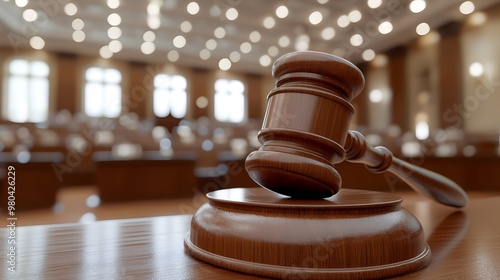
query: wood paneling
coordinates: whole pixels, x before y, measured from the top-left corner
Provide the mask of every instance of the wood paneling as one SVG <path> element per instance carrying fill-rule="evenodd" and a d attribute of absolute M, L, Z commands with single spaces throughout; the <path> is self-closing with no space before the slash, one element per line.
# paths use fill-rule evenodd
<path fill-rule="evenodd" d="M 457 22 L 452 22 L 445 25 L 439 29 L 441 40 L 439 46 L 439 117 L 438 124 L 444 128 L 453 125 L 461 127 L 464 122 L 450 123 L 450 120 L 445 117 L 445 113 L 450 111 L 453 107 L 454 104 L 460 104 L 462 97 L 462 90 L 463 86 L 462 79 L 462 65 L 463 63 L 461 54 L 460 33 L 461 24 Z"/>
<path fill-rule="evenodd" d="M 356 110 L 355 116 L 354 116 L 356 124 L 356 125 L 361 126 L 367 126 L 369 122 L 368 121 L 368 93 L 366 85 L 365 86 L 357 98 L 354 99 L 353 104 Z M 365 83 L 366 83 L 366 79 L 368 74 L 368 67 L 367 63 L 362 63 L 364 64 L 358 65 L 358 67 L 362 72 L 365 76 Z"/>
<path fill-rule="evenodd" d="M 262 77 L 257 75 L 246 75 L 247 97 L 248 105 L 247 107 L 248 113 L 247 115 L 249 119 L 261 119 L 263 115 L 261 108 L 262 98 L 263 97 L 262 92 Z"/>
<path fill-rule="evenodd" d="M 129 83 L 130 87 L 130 91 L 125 95 L 126 97 L 124 104 L 128 112 L 133 112 L 137 114 L 141 119 L 147 117 L 146 109 L 147 107 L 146 103 L 152 99 L 148 96 L 152 94 L 153 88 L 153 77 L 149 77 L 147 69 L 148 65 L 143 63 L 130 63 L 130 78 Z"/>
<path fill-rule="evenodd" d="M 390 84 L 392 91 L 392 123 L 398 125 L 402 131 L 407 131 L 409 127 L 408 122 L 409 124 L 407 109 L 409 105 L 407 100 L 405 76 L 406 60 L 406 47 L 400 46 L 392 49 L 387 52 L 389 59 L 389 68 Z"/>
<path fill-rule="evenodd" d="M 213 84 L 211 87 L 209 71 L 205 69 L 192 69 L 192 80 L 189 85 L 189 97 L 190 95 L 189 101 L 191 112 L 191 116 L 194 120 L 204 116 L 209 117 L 209 110 L 210 106 L 213 106 L 213 99 L 211 98 L 213 95 Z M 196 99 L 204 95 L 209 101 L 208 106 L 204 108 L 199 108 L 196 104 Z"/>
<path fill-rule="evenodd" d="M 68 110 L 69 112 L 74 113 L 78 111 L 76 108 L 77 102 L 76 103 L 77 81 L 78 77 L 77 72 L 77 56 L 73 54 L 63 53 L 57 54 L 58 74 L 56 94 L 56 111 L 64 110 Z"/>
<path fill-rule="evenodd" d="M 100 197 L 103 202 L 113 202 L 139 200 L 172 198 L 179 197 L 188 197 L 192 195 L 194 190 L 198 189 L 198 183 L 195 176 L 195 166 L 196 160 L 191 158 L 175 159 L 166 159 L 159 156 L 131 160 L 113 159 L 109 153 L 99 153 L 95 158 L 97 167 L 96 170 L 96 183 L 99 190 Z"/>

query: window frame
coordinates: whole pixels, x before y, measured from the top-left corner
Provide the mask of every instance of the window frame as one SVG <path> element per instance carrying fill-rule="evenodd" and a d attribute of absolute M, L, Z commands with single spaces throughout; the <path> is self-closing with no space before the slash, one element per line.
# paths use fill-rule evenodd
<path fill-rule="evenodd" d="M 246 83 L 243 79 L 239 77 L 227 76 L 221 77 L 216 77 L 213 83 L 213 93 L 212 104 L 213 116 L 214 120 L 220 123 L 227 125 L 239 125 L 244 123 L 248 121 L 248 87 Z M 230 121 L 229 119 L 223 120 L 218 119 L 216 115 L 216 94 L 217 96 L 216 83 L 220 80 L 225 80 L 229 82 L 237 81 L 241 83 L 243 87 L 243 91 L 241 92 L 243 99 L 243 115 L 240 121 L 236 122 Z"/>
<path fill-rule="evenodd" d="M 13 56 L 6 60 L 3 65 L 3 85 L 1 97 L 2 103 L 1 114 L 2 119 L 10 122 L 19 123 L 43 123 L 49 120 L 52 109 L 52 100 L 51 100 L 53 88 L 53 83 L 54 67 L 47 58 L 34 56 Z M 28 104 L 27 103 L 28 111 L 28 115 L 27 120 L 21 122 L 13 120 L 9 117 L 9 112 L 10 94 L 9 90 L 11 79 L 14 76 L 22 77 L 28 79 L 28 90 L 27 94 Z M 46 115 L 43 120 L 33 120 L 33 112 L 31 107 L 36 103 L 30 102 L 30 98 L 31 94 L 29 88 L 33 78 L 42 78 L 47 84 L 47 93 L 46 108 L 44 108 Z M 43 62 L 48 69 L 48 72 L 46 76 L 35 76 L 30 73 L 26 75 L 16 75 L 11 72 L 10 68 L 12 62 L 18 60 L 27 61 L 30 65 L 35 62 Z"/>
<path fill-rule="evenodd" d="M 155 118 L 163 118 L 172 117 L 178 119 L 182 119 L 187 117 L 189 112 L 189 79 L 182 73 L 163 72 L 159 72 L 154 75 L 152 80 L 153 84 L 152 97 L 152 113 Z M 166 95 L 167 93 L 169 99 L 172 100 L 171 97 L 172 93 L 173 95 L 176 90 L 169 86 L 167 87 L 157 87 L 155 83 L 156 78 L 160 75 L 166 75 L 170 79 L 174 77 L 178 76 L 183 78 L 185 82 L 184 95 L 185 93 L 185 111 L 183 116 L 179 117 L 174 116 L 171 109 L 173 108 L 172 104 L 169 105 L 167 116 L 160 116 L 156 114 L 155 107 L 155 102 L 157 90 L 166 90 Z M 169 92 L 167 89 L 173 90 Z"/>
<path fill-rule="evenodd" d="M 124 94 L 125 94 L 123 85 L 125 77 L 124 73 L 120 67 L 113 65 L 105 65 L 94 64 L 83 67 L 82 84 L 81 105 L 81 109 L 84 115 L 88 118 L 104 118 L 115 119 L 120 117 L 124 113 L 123 106 Z M 119 111 L 116 116 L 111 116 L 107 115 L 105 110 L 102 110 L 107 107 L 102 104 L 101 109 L 100 115 L 92 115 L 88 114 L 86 106 L 87 98 L 87 86 L 89 82 L 87 78 L 87 71 L 93 68 L 97 68 L 103 71 L 108 70 L 113 70 L 117 71 L 120 75 L 120 80 L 116 83 L 106 82 L 103 77 L 103 81 L 98 81 L 90 82 L 99 85 L 103 88 L 107 86 L 117 86 L 119 90 L 120 97 L 119 104 L 116 105 Z M 100 99 L 105 99 L 104 91 L 102 91 Z M 105 100 L 101 102 L 105 105 Z"/>

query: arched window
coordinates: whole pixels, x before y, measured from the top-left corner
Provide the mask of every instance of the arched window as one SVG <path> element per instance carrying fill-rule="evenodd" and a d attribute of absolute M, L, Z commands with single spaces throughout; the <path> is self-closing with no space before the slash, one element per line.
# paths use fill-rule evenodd
<path fill-rule="evenodd" d="M 182 118 L 186 115 L 187 107 L 187 82 L 185 77 L 179 75 L 157 74 L 154 79 L 154 91 L 153 104 L 154 114 L 158 117 L 165 117 L 170 115 L 176 118 Z"/>
<path fill-rule="evenodd" d="M 91 117 L 107 117 L 112 118 L 117 117 L 121 114 L 122 92 L 121 84 L 122 78 L 121 74 L 117 69 L 111 68 L 91 67 L 86 70 L 85 75 L 84 102 L 84 110 L 86 114 Z"/>
<path fill-rule="evenodd" d="M 243 121 L 245 116 L 245 95 L 244 97 L 245 87 L 242 81 L 236 80 L 218 79 L 215 83 L 214 108 L 214 115 L 216 120 L 223 122 L 239 123 Z"/>
<path fill-rule="evenodd" d="M 23 123 L 24 122 L 43 122 L 48 119 L 49 109 L 49 77 L 50 69 L 46 62 L 37 60 L 15 59 L 9 62 L 6 70 L 7 74 L 6 79 L 7 84 L 6 88 L 7 92 L 3 95 L 4 109 L 4 117 L 13 122 Z"/>

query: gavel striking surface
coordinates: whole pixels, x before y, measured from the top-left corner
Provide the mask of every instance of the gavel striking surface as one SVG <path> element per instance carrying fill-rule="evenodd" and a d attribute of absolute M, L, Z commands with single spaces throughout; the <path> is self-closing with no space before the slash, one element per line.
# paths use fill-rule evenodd
<path fill-rule="evenodd" d="M 402 200 L 395 195 L 361 190 L 343 189 L 336 195 L 324 200 L 296 200 L 258 188 L 236 188 L 216 191 L 208 194 L 209 203 L 201 207 L 193 217 L 190 232 L 185 241 L 185 248 L 192 256 L 209 263 L 232 270 L 268 277 L 283 279 L 379 279 L 407 273 L 424 267 L 430 261 L 430 251 L 425 242 L 425 237 L 420 224 L 414 216 L 400 206 Z"/>

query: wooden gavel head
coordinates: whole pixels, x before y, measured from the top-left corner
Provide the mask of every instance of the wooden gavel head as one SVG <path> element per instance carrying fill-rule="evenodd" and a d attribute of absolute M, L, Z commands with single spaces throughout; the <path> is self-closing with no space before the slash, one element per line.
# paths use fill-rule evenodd
<path fill-rule="evenodd" d="M 308 51 L 290 53 L 281 57 L 274 63 L 272 72 L 275 82 L 275 88 L 269 93 L 267 108 L 262 128 L 257 136 L 263 147 L 247 156 L 245 167 L 251 178 L 261 186 L 272 191 L 295 198 L 324 198 L 336 194 L 341 186 L 341 178 L 333 165 L 344 160 L 346 153 L 344 146 L 349 129 L 350 123 L 355 111 L 351 102 L 361 91 L 364 85 L 364 77 L 360 70 L 347 60 L 324 53 Z"/>

